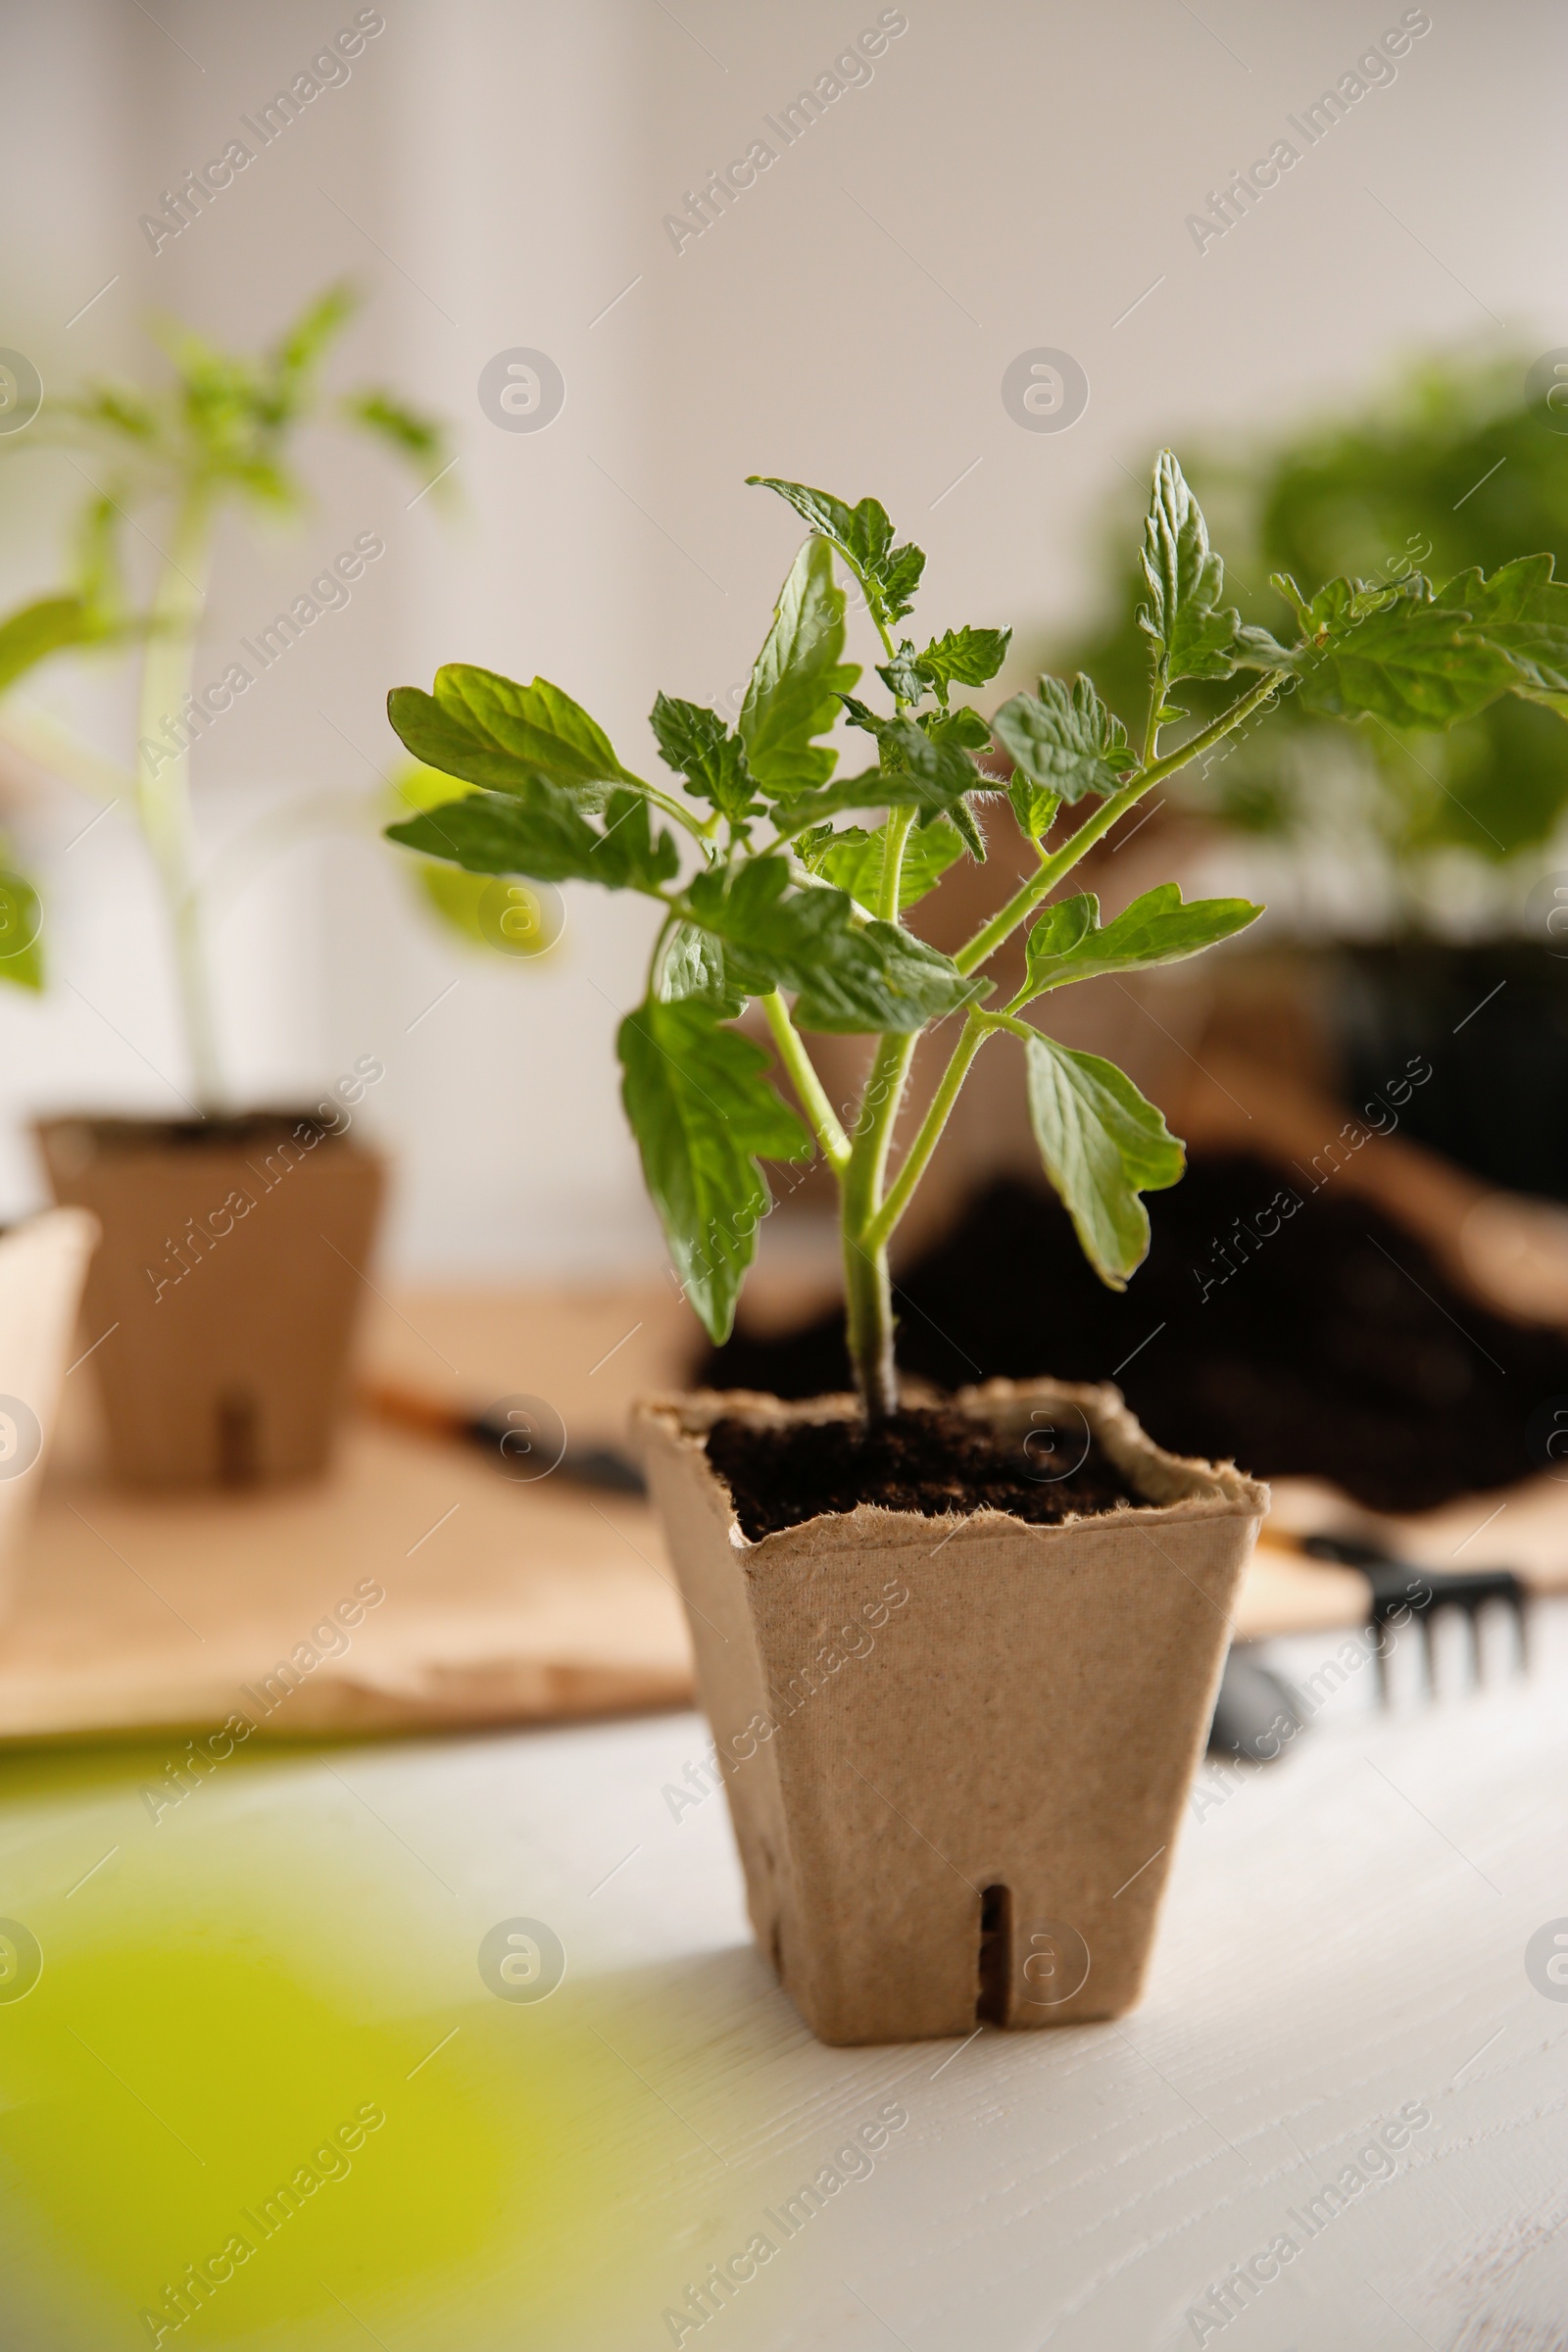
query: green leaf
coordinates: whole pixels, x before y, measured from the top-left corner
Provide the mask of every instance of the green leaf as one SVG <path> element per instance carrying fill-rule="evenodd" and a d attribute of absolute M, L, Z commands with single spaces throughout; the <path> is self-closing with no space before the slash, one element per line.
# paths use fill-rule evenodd
<path fill-rule="evenodd" d="M 871 833 L 858 827 L 828 834 L 824 842 L 796 846 L 808 867 L 838 889 L 846 890 L 862 907 L 872 911 L 880 903 L 888 833 L 885 825 Z M 938 816 L 930 825 L 907 834 L 900 868 L 899 907 L 901 913 L 921 901 L 964 852 L 964 845 L 948 816 Z"/>
<path fill-rule="evenodd" d="M 1011 629 L 975 628 L 968 625 L 930 641 L 918 660 L 918 670 L 930 681 L 940 700 L 945 704 L 952 683 L 978 686 L 987 683 L 1003 666 L 1011 638 Z"/>
<path fill-rule="evenodd" d="M 1049 1179 L 1067 1208 L 1086 1255 L 1107 1287 L 1121 1291 L 1149 1250 L 1150 1225 L 1140 1193 L 1167 1188 L 1180 1180 L 1186 1162 L 1182 1144 L 1169 1133 L 1162 1115 L 1115 1065 L 1094 1054 L 1068 1050 L 1037 1032 L 1026 1045 L 1029 1108 L 1035 1135 Z"/>
<path fill-rule="evenodd" d="M 1008 784 L 1008 796 L 1017 823 L 1028 839 L 1038 843 L 1045 839 L 1062 804 L 1060 794 L 1048 788 L 1034 784 L 1021 768 L 1016 768 Z"/>
<path fill-rule="evenodd" d="M 846 597 L 833 583 L 829 542 L 813 533 L 802 546 L 779 596 L 772 624 L 752 671 L 737 725 L 758 787 L 770 797 L 789 797 L 825 785 L 835 766 L 838 754 L 814 741 L 834 728 L 840 714 L 838 696 L 853 687 L 859 674 L 858 664 L 843 662 Z"/>
<path fill-rule="evenodd" d="M 1439 607 L 1463 610 L 1469 616 L 1469 630 L 1507 654 L 1519 673 L 1514 690 L 1556 707 L 1568 692 L 1568 582 L 1555 580 L 1553 556 L 1546 554 L 1515 560 L 1485 578 L 1478 567 L 1456 576 L 1436 594 Z"/>
<path fill-rule="evenodd" d="M 983 783 L 962 742 L 967 730 L 941 724 L 929 731 L 912 718 L 898 716 L 876 721 L 875 729 L 884 770 L 889 776 L 907 777 L 919 790 L 918 805 L 935 808 L 947 807 Z"/>
<path fill-rule="evenodd" d="M 0 980 L 37 994 L 44 986 L 44 970 L 41 941 L 41 907 L 36 890 L 25 877 L 0 864 Z"/>
<path fill-rule="evenodd" d="M 489 948 L 494 944 L 482 921 L 482 908 L 493 878 L 486 874 L 466 872 L 442 859 L 425 858 L 410 870 L 413 882 L 431 910 L 469 944 Z M 412 760 L 399 767 L 390 778 L 392 803 L 402 809 L 422 812 L 453 804 L 455 795 L 468 796 L 477 789 Z"/>
<path fill-rule="evenodd" d="M 1109 797 L 1139 765 L 1121 722 L 1104 708 L 1092 682 L 1081 673 L 1070 687 L 1051 675 L 1041 677 L 1038 697 L 1022 692 L 1004 704 L 992 718 L 992 730 L 1028 781 L 1049 791 L 1059 801 L 1074 803 L 1093 792 Z"/>
<path fill-rule="evenodd" d="M 901 643 L 892 661 L 885 664 L 878 664 L 876 674 L 897 700 L 910 704 L 918 703 L 932 689 L 933 681 L 925 676 L 919 665 L 912 641 L 905 639 Z"/>
<path fill-rule="evenodd" d="M 1348 577 L 1333 581 L 1317 594 L 1305 614 L 1309 635 L 1294 656 L 1304 706 L 1341 717 L 1372 716 L 1394 726 L 1445 728 L 1472 716 L 1519 682 L 1522 673 L 1507 652 L 1471 629 L 1466 610 L 1435 601 L 1429 581 L 1413 573 L 1396 589 L 1369 589 Z"/>
<path fill-rule="evenodd" d="M 728 980 L 753 996 L 777 988 L 797 995 L 796 1017 L 801 1026 L 813 1031 L 912 1033 L 984 994 L 986 985 L 962 978 L 950 958 L 888 922 L 861 920 L 848 892 L 826 886 L 791 889 L 789 862 L 781 856 L 749 858 L 735 868 L 699 874 L 686 889 L 686 912 L 724 942 Z"/>
<path fill-rule="evenodd" d="M 654 831 L 652 804 L 637 790 L 619 786 L 609 795 L 604 811 L 604 830 L 587 869 L 580 877 L 612 889 L 630 888 L 651 893 L 675 877 L 679 864 L 679 852 L 675 837 L 665 830 Z"/>
<path fill-rule="evenodd" d="M 349 419 L 376 436 L 395 452 L 418 463 L 422 468 L 433 466 L 445 455 L 446 440 L 439 422 L 413 410 L 384 389 L 370 388 L 350 396 L 343 402 L 343 412 Z M 448 496 L 448 484 L 440 483 L 435 493 L 438 499 Z"/>
<path fill-rule="evenodd" d="M 845 691 L 838 696 L 845 716 L 851 726 L 875 736 L 883 725 L 888 722 L 861 700 Z"/>
<path fill-rule="evenodd" d="M 848 696 L 842 698 L 854 723 L 877 737 L 882 765 L 838 781 L 813 794 L 780 804 L 774 812 L 782 832 L 792 834 L 843 809 L 912 806 L 929 815 L 947 812 L 963 828 L 967 814 L 961 803 L 966 792 L 1002 788 L 980 775 L 962 747 L 962 733 L 950 722 L 967 714 L 954 713 L 939 719 L 930 733 L 912 717 L 880 717 Z"/>
<path fill-rule="evenodd" d="M 416 761 L 410 761 L 395 771 L 390 779 L 394 799 L 404 807 L 418 811 L 433 809 L 478 790 L 477 786 L 464 787 L 450 775 Z"/>
<path fill-rule="evenodd" d="M 492 790 L 516 791 L 538 776 L 580 794 L 584 806 L 596 806 L 610 783 L 640 784 L 640 780 L 621 766 L 605 733 L 571 698 L 543 678 L 524 686 L 489 670 L 465 664 L 448 664 L 436 673 L 433 696 L 413 688 L 396 688 L 388 697 L 389 720 L 410 751 L 426 764 Z"/>
<path fill-rule="evenodd" d="M 914 722 L 934 741 L 952 745 L 976 754 L 992 749 L 993 727 L 979 711 L 970 707 L 961 706 L 953 710 L 919 714 Z"/>
<path fill-rule="evenodd" d="M 588 880 L 612 889 L 632 888 L 650 892 L 675 875 L 680 858 L 669 832 L 653 833 L 648 801 L 639 793 L 622 788 L 609 796 L 603 832 L 591 825 L 566 794 L 538 780 L 514 794 L 479 792 L 387 828 L 387 837 L 429 857 L 446 859 L 471 872 L 521 876 L 542 881 Z"/>
<path fill-rule="evenodd" d="M 1225 679 L 1242 667 L 1270 668 L 1289 666 L 1290 657 L 1264 630 L 1244 626 L 1235 608 L 1222 608 L 1223 569 L 1220 558 L 1210 550 L 1204 519 L 1171 451 L 1165 450 L 1156 461 L 1141 564 L 1152 601 L 1139 612 L 1140 626 L 1157 642 L 1163 683 L 1183 678 Z"/>
<path fill-rule="evenodd" d="M 37 601 L 14 612 L 0 627 L 0 692 L 7 688 L 31 667 L 56 652 L 90 641 L 98 632 L 84 600 L 77 596 L 58 596 Z"/>
<path fill-rule="evenodd" d="M 1262 913 L 1262 906 L 1238 898 L 1183 902 L 1178 884 L 1164 883 L 1142 895 L 1108 924 L 1100 923 L 1098 899 L 1092 894 L 1081 894 L 1050 906 L 1027 939 L 1027 982 L 1032 995 L 1107 972 L 1179 961 L 1247 927 Z"/>
<path fill-rule="evenodd" d="M 271 362 L 277 373 L 285 379 L 297 379 L 311 375 L 358 307 L 358 298 L 349 283 L 339 281 L 311 299 L 274 349 Z"/>
<path fill-rule="evenodd" d="M 725 968 L 724 953 L 720 940 L 692 922 L 682 921 L 673 928 L 660 962 L 657 993 L 665 1003 L 699 1000 L 720 1011 L 724 1017 L 733 1017 L 744 1009 L 746 995 L 730 985 Z"/>
<path fill-rule="evenodd" d="M 957 830 L 968 853 L 978 862 L 986 862 L 988 856 L 986 842 L 971 805 L 967 800 L 960 800 L 954 803 L 948 813 L 948 818 Z M 935 820 L 928 818 L 921 818 L 921 825 Z"/>
<path fill-rule="evenodd" d="M 786 500 L 809 526 L 837 547 L 862 586 L 873 619 L 889 628 L 908 612 L 923 570 L 925 555 L 911 544 L 894 547 L 892 522 L 878 501 L 867 497 L 853 509 L 827 492 L 773 477 L 747 476 L 750 485 L 769 487 Z"/>
<path fill-rule="evenodd" d="M 421 859 L 410 869 L 413 881 L 428 908 L 449 928 L 470 946 L 492 949 L 494 941 L 484 922 L 487 894 L 493 887 L 493 877 L 471 872 L 432 859 Z"/>
<path fill-rule="evenodd" d="M 645 1180 L 662 1224 L 677 1275 L 712 1341 L 721 1344 L 730 1334 L 741 1284 L 755 1254 L 757 1230 L 771 1203 L 759 1156 L 795 1160 L 811 1155 L 811 1140 L 765 1077 L 768 1057 L 758 1045 L 719 1023 L 711 1007 L 695 997 L 672 1002 L 647 1001 L 621 1023 L 618 1039 L 624 1107 L 641 1154 Z"/>
<path fill-rule="evenodd" d="M 915 778 L 893 776 L 878 766 L 838 780 L 811 794 L 778 804 L 772 812 L 783 836 L 790 837 L 837 813 L 851 809 L 868 809 L 898 806 L 928 806 L 923 788 Z"/>
<path fill-rule="evenodd" d="M 687 791 L 709 801 L 736 825 L 760 805 L 754 800 L 754 780 L 748 765 L 744 744 L 710 708 L 659 693 L 650 718 L 664 762 L 685 778 Z"/>

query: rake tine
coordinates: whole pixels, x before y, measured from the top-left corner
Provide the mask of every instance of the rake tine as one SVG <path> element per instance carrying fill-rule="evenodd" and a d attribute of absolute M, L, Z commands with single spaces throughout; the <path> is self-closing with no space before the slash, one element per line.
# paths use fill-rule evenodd
<path fill-rule="evenodd" d="M 1486 1678 L 1480 1612 L 1493 1600 L 1502 1600 L 1514 1617 L 1518 1671 L 1528 1674 L 1531 1654 L 1528 1589 L 1513 1571 L 1495 1568 L 1433 1573 L 1396 1559 L 1380 1545 L 1359 1539 L 1323 1534 L 1303 1538 L 1299 1547 L 1308 1556 L 1355 1568 L 1366 1577 L 1370 1590 L 1368 1624 L 1378 1648 L 1378 1687 L 1381 1705 L 1391 1703 L 1386 1638 L 1396 1611 L 1404 1611 L 1409 1621 L 1419 1623 L 1422 1637 L 1424 1685 L 1430 1700 L 1437 1696 L 1434 1620 L 1440 1611 L 1461 1609 L 1468 1618 L 1473 1688 L 1483 1688 Z"/>

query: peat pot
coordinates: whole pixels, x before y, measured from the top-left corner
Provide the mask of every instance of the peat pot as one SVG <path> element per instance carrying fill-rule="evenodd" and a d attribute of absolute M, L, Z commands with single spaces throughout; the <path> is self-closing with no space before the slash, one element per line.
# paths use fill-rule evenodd
<path fill-rule="evenodd" d="M 742 1392 L 655 1398 L 637 1408 L 637 1436 L 689 1612 L 701 1690 L 735 1824 L 755 1935 L 812 2032 L 833 2045 L 964 2035 L 980 2021 L 1016 2029 L 1116 2017 L 1138 2001 L 1178 1824 L 1210 1719 L 1236 1589 L 1268 1500 L 1266 1488 L 1230 1467 L 1175 1457 L 1152 1445 L 1111 1388 L 996 1381 L 958 1394 L 956 1406 L 1022 1440 L 1041 1420 L 1092 1429 L 1145 1501 L 1042 1527 L 989 1509 L 942 1520 L 866 1504 L 748 1541 L 705 1449 L 706 1432 L 723 1416 L 769 1422 L 827 1419 L 856 1409 L 846 1397 L 792 1403 Z"/>
<path fill-rule="evenodd" d="M 113 1470 L 123 1483 L 159 1488 L 244 1485 L 308 1477 L 325 1467 L 344 1399 L 351 1342 L 383 1191 L 383 1162 L 316 1113 L 268 1112 L 200 1121 L 63 1117 L 40 1125 L 39 1140 L 57 1200 L 92 1209 L 104 1232 L 86 1283 L 83 1316 L 105 1411 Z"/>
<path fill-rule="evenodd" d="M 17 1551 L 42 1480 L 44 1462 L 54 1433 L 61 1391 L 73 1348 L 86 1264 L 99 1235 L 96 1220 L 78 1208 L 59 1208 L 39 1215 L 0 1237 L 0 1618 L 8 1612 L 14 1595 Z"/>

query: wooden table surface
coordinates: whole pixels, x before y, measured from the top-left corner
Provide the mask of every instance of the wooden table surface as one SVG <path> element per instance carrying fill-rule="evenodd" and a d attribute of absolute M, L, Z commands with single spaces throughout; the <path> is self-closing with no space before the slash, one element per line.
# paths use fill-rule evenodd
<path fill-rule="evenodd" d="M 703 1785 L 704 1727 L 695 1715 L 364 1745 L 239 1751 L 169 1810 L 152 1802 L 179 1746 L 14 1753 L 0 1765 L 0 1934 L 34 1937 L 43 1972 L 24 1999 L 0 2004 L 0 2342 L 42 2352 L 211 2343 L 237 2352 L 653 2352 L 675 2341 L 746 2352 L 1149 2352 L 1217 2340 L 1253 2352 L 1544 2352 L 1563 2343 L 1568 2298 L 1568 2007 L 1526 1949 L 1568 1911 L 1568 1607 L 1552 1602 L 1535 1677 L 1379 1718 L 1361 1677 L 1267 1770 L 1205 1768 L 1182 1833 L 1147 2001 L 1121 2023 L 852 2052 L 813 2043 L 750 1942 L 722 1794 L 679 1802 Z M 541 2001 L 497 1998 L 493 1949 L 510 1932 L 561 1944 L 564 1980 Z M 701 2328 L 665 2315 L 761 2236 L 770 2250 Z M 164 2290 L 215 2255 L 221 2280 L 178 2332 L 156 2336 Z M 1220 2326 L 1209 2291 L 1244 2262 L 1262 2270 L 1243 2312 Z"/>
<path fill-rule="evenodd" d="M 242 1494 L 132 1495 L 102 1479 L 87 1370 L 69 1383 L 67 1418 L 23 1552 L 18 1607 L 0 1628 L 0 1741 L 121 1733 L 157 1726 L 201 1730 L 241 1709 L 266 1739 L 560 1719 L 687 1703 L 693 1687 L 685 1624 L 655 1517 L 638 1499 L 575 1489 L 559 1476 L 513 1484 L 472 1449 L 355 1418 L 331 1475 L 319 1484 Z M 544 1398 L 576 1444 L 619 1443 L 634 1396 L 684 1382 L 698 1344 L 693 1323 L 666 1282 L 587 1291 L 401 1292 L 369 1298 L 364 1352 L 367 1372 L 470 1409 L 518 1393 Z M 1545 1477 L 1506 1495 L 1463 1500 L 1420 1523 L 1386 1530 L 1431 1567 L 1507 1559 L 1550 1586 L 1568 1579 L 1568 1488 Z M 1238 1603 L 1241 1637 L 1353 1625 L 1365 1608 L 1361 1580 L 1269 1547 L 1257 1553 Z M 1344 1501 L 1294 1482 L 1279 1491 L 1276 1527 L 1344 1524 Z M 383 1592 L 344 1642 L 311 1643 L 312 1632 L 365 1582 Z M 304 1644 L 307 1663 L 281 1704 L 266 1701 L 265 1680 Z M 760 1291 L 763 1312 L 791 1305 L 791 1277 L 776 1271 Z"/>

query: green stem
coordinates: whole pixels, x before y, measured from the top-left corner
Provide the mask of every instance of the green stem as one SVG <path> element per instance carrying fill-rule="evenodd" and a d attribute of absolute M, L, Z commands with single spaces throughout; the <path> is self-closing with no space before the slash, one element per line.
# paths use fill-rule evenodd
<path fill-rule="evenodd" d="M 1140 767 L 1147 769 L 1156 757 L 1161 710 L 1165 708 L 1166 690 L 1166 662 L 1157 654 L 1154 659 L 1153 673 Z"/>
<path fill-rule="evenodd" d="M 887 1159 L 915 1045 L 913 1036 L 886 1032 L 879 1038 L 852 1140 L 845 1143 L 845 1157 L 839 1164 L 849 1353 L 867 1421 L 891 1417 L 898 1409 L 891 1277 L 885 1239 L 873 1240 L 870 1231 L 880 1211 Z M 917 811 L 911 808 L 890 809 L 886 822 L 884 863 L 878 909 L 881 919 L 898 923 L 904 847 Z M 773 1032 L 800 1092 L 801 1086 L 780 1023 L 763 999 Z M 867 599 L 867 607 L 890 662 L 895 657 L 894 641 Z M 906 703 L 895 696 L 896 709 L 902 712 Z"/>
<path fill-rule="evenodd" d="M 110 806 L 134 794 L 136 780 L 130 772 L 106 760 L 46 711 L 12 695 L 0 709 L 0 737 L 37 765 Z"/>
<path fill-rule="evenodd" d="M 159 739 L 170 725 L 191 732 L 181 708 L 191 690 L 196 635 L 205 602 L 205 582 L 210 553 L 210 520 L 205 497 L 193 490 L 184 499 L 175 517 L 172 546 L 154 595 L 140 687 L 135 778 L 138 813 L 160 881 L 172 928 L 178 990 L 194 1089 L 203 1116 L 221 1106 L 223 1090 L 214 1036 L 211 998 L 204 958 L 190 798 L 188 746 L 171 755 Z"/>
<path fill-rule="evenodd" d="M 871 1249 L 885 1247 L 903 1216 L 943 1133 L 972 1062 L 995 1024 L 991 1017 L 971 1010 L 920 1128 L 881 1204 L 873 1216 L 863 1239 Z"/>
<path fill-rule="evenodd" d="M 867 1423 L 893 1418 L 899 1407 L 894 1343 L 895 1322 L 890 1270 L 886 1247 L 869 1248 L 846 1226 L 843 1233 L 847 1344 L 862 1407 Z"/>
<path fill-rule="evenodd" d="M 779 993 L 775 990 L 758 999 L 767 1020 L 781 1059 L 816 1136 L 819 1147 L 837 1176 L 842 1177 L 850 1162 L 852 1148 Z"/>
<path fill-rule="evenodd" d="M 1099 839 L 1107 833 L 1153 786 L 1185 767 L 1238 726 L 1279 687 L 1278 675 L 1269 673 L 1205 729 L 1172 753 L 1141 770 L 1071 835 L 1058 852 L 1044 860 L 1039 868 L 954 958 L 960 973 L 967 974 L 983 964 Z"/>
<path fill-rule="evenodd" d="M 711 851 L 721 819 L 717 810 L 706 821 L 698 820 L 691 811 L 658 788 L 637 777 L 632 782 L 656 807 L 682 826 L 686 831 Z"/>
<path fill-rule="evenodd" d="M 915 1044 L 915 1037 L 888 1032 L 879 1038 L 842 1182 L 842 1218 L 849 1352 L 867 1420 L 886 1418 L 898 1410 L 891 1278 L 885 1241 L 872 1238 L 880 1208 L 887 1158 Z"/>
<path fill-rule="evenodd" d="M 885 821 L 883 869 L 878 913 L 883 920 L 893 923 L 899 922 L 903 856 L 906 840 L 917 812 L 913 807 L 891 809 Z"/>

